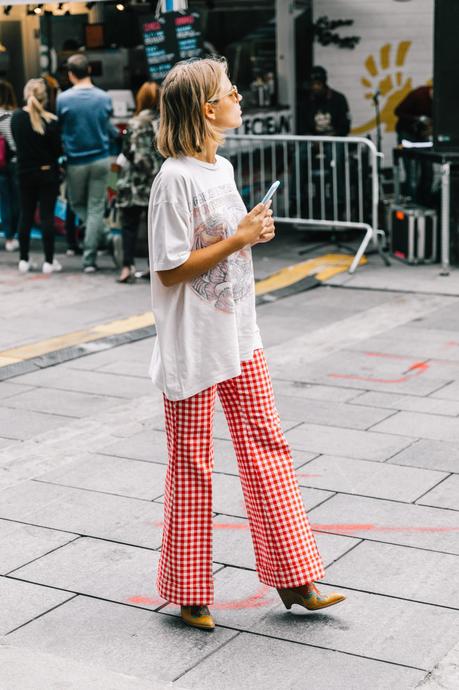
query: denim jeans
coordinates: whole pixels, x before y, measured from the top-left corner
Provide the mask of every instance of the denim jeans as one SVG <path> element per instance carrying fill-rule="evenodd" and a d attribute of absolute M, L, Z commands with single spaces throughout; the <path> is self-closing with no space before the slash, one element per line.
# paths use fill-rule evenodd
<path fill-rule="evenodd" d="M 106 227 L 104 221 L 105 206 L 109 167 L 109 158 L 104 158 L 86 164 L 72 165 L 67 166 L 67 183 L 70 202 L 74 211 L 86 226 L 84 246 L 83 266 L 96 266 L 97 252 L 98 248 L 104 248 L 109 244 L 110 232 Z"/>

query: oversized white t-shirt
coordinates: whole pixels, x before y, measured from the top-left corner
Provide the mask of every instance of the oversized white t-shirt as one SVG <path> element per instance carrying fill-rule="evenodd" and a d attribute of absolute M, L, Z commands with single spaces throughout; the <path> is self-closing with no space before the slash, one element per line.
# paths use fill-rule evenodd
<path fill-rule="evenodd" d="M 205 273 L 187 282 L 165 287 L 155 272 L 175 268 L 187 261 L 191 251 L 205 247 L 234 234 L 241 219 L 247 211 L 235 185 L 233 168 L 230 162 L 218 155 L 215 164 L 202 162 L 190 157 L 170 158 L 165 161 L 152 186 L 149 208 L 149 238 L 152 302 L 157 332 L 150 370 L 151 379 L 171 401 L 185 399 L 213 385 L 239 375 L 241 371 L 240 361 L 252 359 L 254 351 L 263 346 L 256 321 L 253 266 L 250 246 L 237 251 Z"/>

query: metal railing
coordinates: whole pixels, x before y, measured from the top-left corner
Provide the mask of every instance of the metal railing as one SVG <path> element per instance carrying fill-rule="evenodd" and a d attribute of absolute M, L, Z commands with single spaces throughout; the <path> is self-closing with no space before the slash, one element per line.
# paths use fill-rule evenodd
<path fill-rule="evenodd" d="M 386 264 L 388 260 L 382 253 L 377 236 L 385 234 L 378 228 L 379 179 L 378 174 L 378 151 L 370 140 L 359 137 L 330 137 L 279 135 L 231 135 L 226 137 L 223 152 L 233 163 L 238 187 L 247 206 L 251 208 L 258 203 L 271 183 L 277 179 L 281 181 L 281 186 L 273 199 L 274 220 L 301 226 L 312 226 L 316 229 L 327 229 L 337 231 L 353 228 L 364 231 L 364 236 L 352 262 L 349 272 L 354 272 L 371 240 Z"/>

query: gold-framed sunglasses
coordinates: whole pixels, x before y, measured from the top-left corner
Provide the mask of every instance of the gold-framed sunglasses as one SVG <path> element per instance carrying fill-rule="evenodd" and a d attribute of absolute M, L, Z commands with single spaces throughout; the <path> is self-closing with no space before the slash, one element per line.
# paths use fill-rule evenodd
<path fill-rule="evenodd" d="M 234 84 L 232 84 L 231 90 L 224 94 L 220 97 L 219 98 L 211 99 L 207 101 L 209 104 L 213 104 L 218 102 L 227 96 L 233 96 L 236 101 L 238 101 L 240 95 L 237 86 Z"/>

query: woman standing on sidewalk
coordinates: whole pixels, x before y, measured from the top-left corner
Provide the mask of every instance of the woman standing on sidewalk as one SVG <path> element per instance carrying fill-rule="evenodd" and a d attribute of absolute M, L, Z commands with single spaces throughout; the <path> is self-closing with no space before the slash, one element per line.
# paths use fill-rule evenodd
<path fill-rule="evenodd" d="M 143 212 L 147 209 L 152 182 L 160 167 L 162 160 L 156 149 L 155 138 L 159 120 L 158 104 L 159 96 L 159 88 L 157 84 L 152 82 L 145 82 L 140 88 L 136 96 L 136 113 L 129 121 L 122 143 L 122 153 L 125 158 L 125 162 L 118 177 L 116 204 L 120 211 L 120 222 L 122 230 L 123 248 L 123 266 L 117 282 L 124 284 L 136 281 L 133 271 L 135 260 L 135 250 L 140 221 Z"/>
<path fill-rule="evenodd" d="M 36 210 L 38 205 L 40 210 L 40 220 L 44 253 L 43 274 L 62 270 L 60 263 L 54 259 L 54 210 L 59 188 L 59 176 L 58 161 L 61 151 L 59 130 L 56 116 L 45 109 L 47 101 L 47 89 L 43 79 L 31 79 L 26 84 L 24 90 L 24 100 L 26 104 L 22 109 L 15 112 L 12 119 L 12 131 L 16 146 L 20 203 L 19 236 L 20 252 L 19 271 L 25 273 L 32 268 L 29 258 L 30 236 Z"/>
<path fill-rule="evenodd" d="M 259 203 L 248 215 L 235 185 L 232 165 L 216 153 L 225 131 L 241 126 L 240 95 L 227 76 L 226 62 L 210 59 L 178 63 L 168 74 L 162 87 L 158 150 L 167 158 L 154 182 L 150 198 L 149 217 L 150 264 L 152 275 L 152 300 L 158 334 L 151 364 L 151 378 L 163 390 L 169 458 L 166 481 L 164 530 L 157 579 L 158 592 L 164 599 L 180 605 L 182 619 L 191 626 L 211 630 L 216 626 L 208 608 L 214 597 L 212 570 L 212 480 L 213 458 L 212 431 L 215 397 L 219 394 L 235 448 L 260 581 L 277 589 L 287 609 L 295 602 L 313 611 L 343 601 L 341 594 L 321 595 L 313 582 L 324 577 L 324 568 L 303 505 L 289 448 L 281 429 L 256 319 L 251 246 L 275 237 L 271 209 Z"/>

